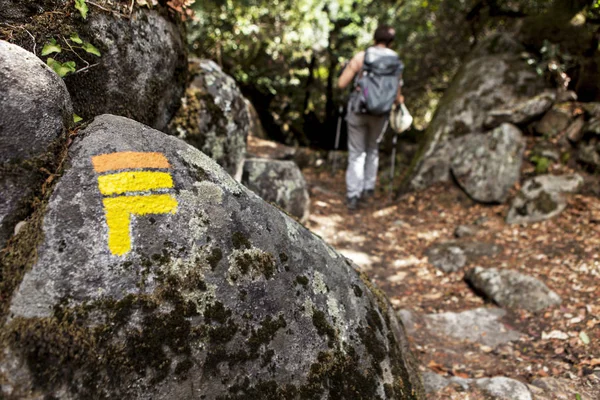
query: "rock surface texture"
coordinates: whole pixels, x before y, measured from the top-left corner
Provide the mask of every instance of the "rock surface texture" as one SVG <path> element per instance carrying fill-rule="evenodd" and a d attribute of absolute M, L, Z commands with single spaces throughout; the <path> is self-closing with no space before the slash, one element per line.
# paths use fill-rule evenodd
<path fill-rule="evenodd" d="M 567 204 L 564 193 L 574 193 L 581 189 L 585 180 L 578 174 L 562 176 L 544 175 L 535 177 L 526 181 L 520 191 L 513 200 L 506 219 L 508 223 L 531 223 L 549 219 L 559 214 L 565 209 Z"/>
<path fill-rule="evenodd" d="M 33 54 L 15 45 L 0 40 L 0 228 L 0 249 L 12 234 L 15 224 L 27 215 L 30 202 L 36 190 L 41 189 L 42 182 L 49 176 L 39 171 L 54 161 L 55 154 L 65 136 L 66 131 L 72 121 L 72 105 L 65 84 L 55 73 Z"/>
<path fill-rule="evenodd" d="M 176 116 L 171 122 L 168 132 L 179 137 L 208 155 L 239 181 L 241 176 L 246 155 L 246 144 L 249 128 L 249 114 L 246 101 L 232 77 L 225 74 L 217 64 L 209 60 L 196 60 L 191 61 L 191 73 L 195 76 L 187 91 L 181 107 Z"/>
<path fill-rule="evenodd" d="M 458 183 L 468 195 L 477 201 L 487 203 L 495 203 L 504 202 L 507 198 L 510 190 L 519 179 L 523 153 L 525 149 L 525 142 L 519 129 L 513 125 L 505 123 L 488 134 L 470 134 L 457 139 L 454 144 L 455 152 L 452 157 L 451 166 L 452 173 Z"/>
<path fill-rule="evenodd" d="M 485 269 L 480 267 L 476 267 L 466 273 L 465 279 L 475 290 L 502 307 L 507 307 L 517 309 L 524 309 L 534 313 L 554 305 L 559 305 L 562 301 L 558 294 L 551 290 L 542 282 L 534 277 L 528 276 L 512 270 L 501 270 L 494 268 Z"/>
<path fill-rule="evenodd" d="M 306 182 L 298 166 L 292 161 L 285 161 L 253 158 L 245 161 L 242 183 L 247 187 L 258 195 L 264 200 L 270 203 L 274 203 L 286 212 L 303 222 L 308 219 L 310 202 Z"/>
<path fill-rule="evenodd" d="M 453 152 L 448 149 L 448 142 L 452 139 L 466 134 L 484 132 L 489 112 L 501 108 L 507 108 L 541 93 L 545 87 L 543 81 L 536 73 L 518 54 L 520 45 L 504 35 L 498 34 L 481 43 L 459 70 L 444 95 L 432 120 L 427 129 L 423 146 L 417 154 L 405 181 L 404 186 L 410 189 L 423 189 L 437 182 L 450 180 L 449 167 Z"/>
<path fill-rule="evenodd" d="M 66 75 L 64 79 L 72 99 L 75 112 L 86 120 L 105 113 L 124 116 L 163 131 L 177 110 L 184 91 L 187 77 L 187 53 L 183 25 L 165 6 L 157 5 L 151 9 L 136 6 L 129 10 L 129 2 L 103 2 L 102 7 L 90 6 L 85 21 L 73 7 L 73 2 L 50 0 L 35 2 L 27 0 L 11 0 L 5 6 L 3 11 L 12 26 L 26 26 L 28 29 L 15 29 L 10 36 L 12 41 L 31 51 L 36 48 L 28 33 L 36 38 L 37 45 L 36 54 L 46 62 L 49 56 L 61 63 L 72 61 L 79 72 Z M 89 42 L 99 51 L 97 55 L 81 50 L 82 44 L 67 40 L 75 31 L 83 43 Z M 42 46 L 54 39 L 63 49 L 60 53 L 54 53 L 41 57 Z"/>
<path fill-rule="evenodd" d="M 1 254 L 2 276 L 11 279 L 2 283 L 1 375 L 3 399 L 47 398 L 78 399 L 101 398 L 154 399 L 268 399 L 326 398 L 353 399 L 423 399 L 423 390 L 404 332 L 385 297 L 346 260 L 313 234 L 245 189 L 207 156 L 178 139 L 122 117 L 102 115 L 80 133 L 70 149 L 69 161 L 49 200 L 16 241 L 10 252 Z"/>

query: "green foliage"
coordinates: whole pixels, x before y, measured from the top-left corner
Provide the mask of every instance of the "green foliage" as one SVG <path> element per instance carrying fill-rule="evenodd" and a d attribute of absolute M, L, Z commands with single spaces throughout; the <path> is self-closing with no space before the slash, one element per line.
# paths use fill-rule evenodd
<path fill-rule="evenodd" d="M 549 159 L 546 157 L 538 155 L 533 155 L 530 159 L 530 160 L 535 166 L 535 173 L 539 175 L 540 174 L 544 174 L 548 172 L 551 163 Z"/>
<path fill-rule="evenodd" d="M 68 61 L 64 63 L 57 61 L 50 57 L 47 60 L 47 65 L 53 69 L 60 77 L 65 77 L 68 73 L 76 72 L 76 65 L 74 61 Z"/>
<path fill-rule="evenodd" d="M 75 7 L 80 13 L 81 17 L 85 20 L 87 17 L 88 12 L 89 10 L 85 0 L 75 0 Z"/>
<path fill-rule="evenodd" d="M 62 50 L 61 45 L 57 43 L 57 42 L 53 37 L 49 42 L 45 44 L 42 50 L 41 55 L 41 56 L 45 56 L 54 53 L 60 53 Z"/>
<path fill-rule="evenodd" d="M 101 54 L 99 50 L 89 42 L 85 42 L 82 46 L 82 49 L 88 53 L 95 55 L 99 57 L 101 56 Z"/>
<path fill-rule="evenodd" d="M 80 44 L 80 45 L 83 44 L 83 41 L 76 32 L 73 32 L 70 36 L 69 38 L 73 43 Z"/>
<path fill-rule="evenodd" d="M 73 117 L 73 121 L 76 125 L 77 123 L 82 121 L 82 118 L 76 114 L 74 112 Z"/>

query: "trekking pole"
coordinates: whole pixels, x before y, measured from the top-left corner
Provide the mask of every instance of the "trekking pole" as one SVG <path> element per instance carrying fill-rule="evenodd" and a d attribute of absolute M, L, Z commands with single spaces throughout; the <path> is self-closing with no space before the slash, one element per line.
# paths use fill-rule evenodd
<path fill-rule="evenodd" d="M 393 138 L 393 145 L 391 163 L 390 175 L 389 194 L 389 199 L 390 203 L 392 201 L 393 193 L 393 187 L 394 177 L 396 156 L 397 140 L 398 135 L 395 131 Z"/>
<path fill-rule="evenodd" d="M 341 132 L 342 119 L 343 107 L 344 106 L 340 105 L 339 110 L 339 115 L 337 125 L 336 135 L 334 149 L 333 159 L 332 172 L 331 171 L 332 176 L 334 176 L 336 172 L 337 168 L 337 153 L 339 149 L 339 144 Z"/>

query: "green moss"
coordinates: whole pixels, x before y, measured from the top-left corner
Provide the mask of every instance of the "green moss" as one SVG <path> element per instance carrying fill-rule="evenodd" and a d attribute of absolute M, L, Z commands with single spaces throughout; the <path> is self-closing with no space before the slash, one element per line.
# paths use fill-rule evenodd
<path fill-rule="evenodd" d="M 289 259 L 287 255 L 287 254 L 282 252 L 282 253 L 279 254 L 280 261 L 283 263 L 286 263 Z"/>
<path fill-rule="evenodd" d="M 309 279 L 305 276 L 297 276 L 296 279 L 296 283 L 297 283 L 305 287 L 306 288 L 309 282 Z"/>
<path fill-rule="evenodd" d="M 222 260 L 223 256 L 222 250 L 218 248 L 214 248 L 211 250 L 211 254 L 207 257 L 207 260 L 213 271 L 215 270 L 218 265 L 218 263 Z"/>
<path fill-rule="evenodd" d="M 235 268 L 230 268 L 230 279 L 235 282 L 242 276 L 247 275 L 254 277 L 262 275 L 267 279 L 271 279 L 274 275 L 276 271 L 275 259 L 271 253 L 254 250 L 248 250 L 234 254 L 233 259 Z"/>
<path fill-rule="evenodd" d="M 313 307 L 312 320 L 313 324 L 317 331 L 317 333 L 321 336 L 325 335 L 329 338 L 328 343 L 329 347 L 334 347 L 334 342 L 337 336 L 335 330 L 329 323 L 324 312 L 317 309 Z"/>
<path fill-rule="evenodd" d="M 534 203 L 535 209 L 539 211 L 544 214 L 548 214 L 554 211 L 558 208 L 558 204 L 554 201 L 549 193 L 543 191 L 535 198 Z"/>
<path fill-rule="evenodd" d="M 282 314 L 277 318 L 279 319 L 274 320 L 271 316 L 267 316 L 261 323 L 261 327 L 257 330 L 252 332 L 251 336 L 248 340 L 248 346 L 251 354 L 253 355 L 257 354 L 261 346 L 270 343 L 276 334 L 279 329 L 286 328 L 287 324 Z"/>
<path fill-rule="evenodd" d="M 232 243 L 234 248 L 239 250 L 240 249 L 249 249 L 253 246 L 249 240 L 243 233 L 239 232 L 234 232 L 232 236 Z"/>

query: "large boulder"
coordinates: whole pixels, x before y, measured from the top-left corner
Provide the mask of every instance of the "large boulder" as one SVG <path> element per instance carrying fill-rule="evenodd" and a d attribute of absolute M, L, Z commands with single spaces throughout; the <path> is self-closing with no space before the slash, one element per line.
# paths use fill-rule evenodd
<path fill-rule="evenodd" d="M 519 192 L 513 200 L 506 219 L 507 223 L 531 223 L 549 219 L 558 215 L 566 208 L 567 204 L 564 193 L 575 193 L 582 188 L 584 181 L 579 174 L 561 176 L 545 175 L 535 177 L 526 181 Z"/>
<path fill-rule="evenodd" d="M 72 105 L 65 84 L 55 73 L 33 54 L 15 45 L 0 40 L 0 248 L 4 247 L 6 240 L 10 237 L 17 222 L 25 218 L 29 211 L 29 204 L 41 187 L 43 180 L 49 177 L 43 170 L 53 170 L 50 166 L 64 141 L 66 131 L 72 121 Z"/>
<path fill-rule="evenodd" d="M 523 155 L 525 148 L 525 141 L 519 129 L 513 125 L 505 123 L 487 134 L 470 134 L 457 139 L 454 144 L 455 152 L 451 161 L 451 171 L 456 180 L 463 190 L 472 198 L 477 201 L 487 203 L 497 203 L 504 202 L 507 198 L 510 190 L 519 180 Z"/>
<path fill-rule="evenodd" d="M 183 25 L 177 16 L 170 13 L 166 7 L 157 5 L 151 9 L 134 5 L 131 11 L 125 2 L 110 2 L 99 7 L 90 4 L 86 20 L 82 19 L 72 2 L 51 0 L 37 2 L 33 7 L 28 0 L 12 0 L 5 11 L 9 21 L 16 25 L 26 24 L 27 29 L 16 29 L 10 37 L 12 41 L 41 56 L 42 46 L 54 39 L 64 50 L 60 53 L 54 53 L 43 57 L 44 61 L 51 57 L 62 63 L 72 60 L 76 65 L 77 73 L 68 74 L 65 79 L 76 113 L 86 120 L 105 112 L 128 117 L 163 131 L 177 110 L 184 91 L 187 77 L 187 54 Z M 91 43 L 99 52 L 100 56 L 82 50 L 81 45 L 69 39 L 71 33 L 77 33 L 81 41 Z"/>
<path fill-rule="evenodd" d="M 305 179 L 297 165 L 292 161 L 273 160 L 267 159 L 254 158 L 246 160 L 242 180 L 243 184 L 258 195 L 267 202 L 275 204 L 289 214 L 304 222 L 308 219 L 310 202 L 309 196 Z"/>
<path fill-rule="evenodd" d="M 17 236 L 15 246 L 0 256 L 3 280 L 0 296 L 3 325 L 0 329 L 1 393 L 4 398 L 242 399 L 338 398 L 343 399 L 424 399 L 422 385 L 402 327 L 384 295 L 365 277 L 358 274 L 352 264 L 315 235 L 241 186 L 211 159 L 180 140 L 121 117 L 103 115 L 81 132 L 70 148 L 69 161 L 47 204 L 38 208 L 26 231 Z"/>
<path fill-rule="evenodd" d="M 193 59 L 189 65 L 194 78 L 191 83 L 182 102 L 182 106 L 169 126 L 169 133 L 179 137 L 208 155 L 239 181 L 242 173 L 246 152 L 246 142 L 250 125 L 250 118 L 246 101 L 233 78 L 223 72 L 221 68 L 213 61 Z"/>
<path fill-rule="evenodd" d="M 477 267 L 465 273 L 465 279 L 475 290 L 502 307 L 506 307 L 518 309 L 524 309 L 533 312 L 537 312 L 551 306 L 560 304 L 562 301 L 558 294 L 551 290 L 541 281 L 531 276 L 525 275 L 513 270 L 508 270 L 492 268 L 486 269 L 481 267 Z"/>
<path fill-rule="evenodd" d="M 443 97 L 431 122 L 428 127 L 421 147 L 414 159 L 403 184 L 407 189 L 422 189 L 436 183 L 450 180 L 449 167 L 453 152 L 447 149 L 448 140 L 467 134 L 484 132 L 490 111 L 509 108 L 541 93 L 544 89 L 543 79 L 519 56 L 521 46 L 505 35 L 499 34 L 491 37 L 476 48 L 457 73 Z"/>

